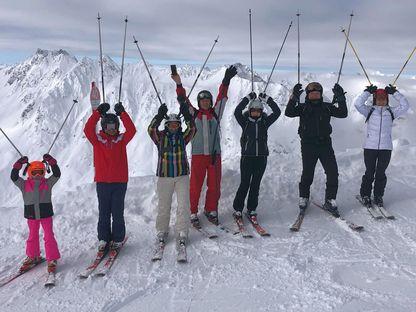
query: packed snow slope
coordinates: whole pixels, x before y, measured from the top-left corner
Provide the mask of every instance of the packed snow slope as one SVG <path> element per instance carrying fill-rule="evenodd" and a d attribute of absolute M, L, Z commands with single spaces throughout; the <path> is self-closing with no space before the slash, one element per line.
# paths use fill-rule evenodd
<path fill-rule="evenodd" d="M 39 159 L 48 149 L 74 98 L 79 100 L 52 151 L 62 168 L 62 178 L 55 187 L 53 199 L 55 208 L 54 229 L 62 253 L 55 289 L 44 289 L 46 266 L 41 266 L 0 289 L 1 311 L 116 311 L 406 311 L 413 311 L 416 303 L 416 118 L 415 114 L 416 92 L 415 77 L 402 77 L 398 83 L 399 90 L 409 98 L 411 109 L 407 115 L 395 121 L 393 132 L 394 147 L 384 205 L 397 217 L 395 221 L 375 221 L 355 200 L 364 169 L 362 150 L 365 118 L 356 113 L 352 101 L 365 87 L 366 81 L 362 75 L 342 76 L 341 83 L 347 92 L 349 115 L 347 119 L 333 120 L 333 141 L 340 171 L 339 208 L 344 217 L 365 226 L 363 233 L 352 232 L 312 205 L 309 209 L 300 232 L 292 234 L 288 229 L 297 216 L 298 183 L 301 171 L 300 147 L 297 132 L 298 120 L 281 116 L 269 131 L 270 156 L 260 192 L 259 219 L 272 237 L 246 239 L 219 231 L 219 239 L 210 241 L 191 229 L 188 251 L 189 264 L 177 264 L 173 229 L 163 260 L 156 264 L 150 262 L 154 242 L 156 209 L 155 182 L 156 151 L 145 130 L 159 105 L 143 64 L 127 64 L 122 99 L 139 131 L 128 147 L 130 176 L 125 213 L 129 240 L 108 277 L 79 280 L 77 276 L 93 257 L 96 242 L 97 204 L 93 180 L 92 149 L 83 134 L 83 127 L 91 111 L 89 100 L 90 81 L 99 81 L 99 63 L 87 58 L 79 60 L 64 51 L 38 50 L 35 55 L 20 64 L 0 66 L 0 125 L 23 153 L 32 160 Z M 24 256 L 27 227 L 24 217 L 21 195 L 9 178 L 12 163 L 19 157 L 3 136 L 0 140 L 1 159 L 0 168 L 1 208 L 0 231 L 0 277 L 17 268 Z M 233 110 L 241 98 L 250 92 L 249 69 L 239 64 L 239 74 L 231 82 L 229 98 L 222 123 L 223 169 L 222 195 L 219 209 L 221 222 L 233 228 L 232 203 L 239 181 L 239 139 L 241 131 L 233 115 Z M 291 89 L 296 82 L 295 73 L 277 72 L 267 91 L 284 111 Z M 178 111 L 174 86 L 168 68 L 149 67 L 162 97 L 171 111 Z M 114 105 L 117 96 L 120 68 L 111 58 L 105 57 L 106 98 Z M 191 98 L 194 102 L 199 89 L 209 89 L 215 94 L 222 79 L 226 66 L 204 71 Z M 331 90 L 337 75 L 302 73 L 302 83 L 316 80 L 322 82 L 326 99 L 333 99 Z M 311 195 L 318 201 L 323 199 L 325 180 L 322 168 L 318 164 Z M 178 68 L 186 88 L 190 88 L 199 70 L 196 66 Z M 374 72 L 371 78 L 376 85 L 385 86 L 394 78 Z M 255 92 L 262 92 L 267 76 L 256 74 Z"/>

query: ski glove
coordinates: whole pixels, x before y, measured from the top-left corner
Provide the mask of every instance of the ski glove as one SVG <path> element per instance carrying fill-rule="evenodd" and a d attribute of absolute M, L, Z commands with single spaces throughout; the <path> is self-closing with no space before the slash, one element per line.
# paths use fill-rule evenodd
<path fill-rule="evenodd" d="M 265 103 L 267 104 L 271 104 L 270 103 L 272 100 L 272 98 L 265 93 L 260 93 L 259 95 L 259 99 Z"/>
<path fill-rule="evenodd" d="M 21 157 L 19 160 L 17 160 L 13 166 L 13 168 L 19 170 L 21 169 L 23 165 L 28 163 L 28 157 L 26 156 Z"/>
<path fill-rule="evenodd" d="M 43 160 L 47 162 L 50 166 L 53 166 L 57 164 L 57 160 L 50 155 L 48 154 L 44 154 L 43 156 Z"/>
<path fill-rule="evenodd" d="M 302 94 L 304 90 L 302 88 L 302 84 L 299 83 L 294 86 L 292 94 L 294 98 L 298 100 L 300 99 L 300 95 Z"/>
<path fill-rule="evenodd" d="M 161 122 L 167 113 L 168 111 L 167 105 L 165 103 L 163 104 L 159 107 L 158 112 L 156 118 L 157 118 L 159 122 Z"/>
<path fill-rule="evenodd" d="M 120 102 L 116 104 L 115 103 L 114 110 L 117 116 L 119 116 L 124 112 L 125 112 L 124 106 L 123 106 L 121 102 Z"/>
<path fill-rule="evenodd" d="M 370 93 L 371 94 L 375 94 L 373 93 L 377 90 L 377 86 L 373 85 L 370 85 L 369 87 L 368 85 L 364 91 L 366 91 Z"/>
<path fill-rule="evenodd" d="M 385 87 L 385 91 L 389 94 L 395 94 L 393 93 L 397 92 L 397 88 L 391 84 L 388 84 L 390 85 Z"/>
<path fill-rule="evenodd" d="M 249 100 L 248 101 L 255 99 L 257 96 L 258 95 L 254 92 L 252 92 L 248 94 L 245 98 Z"/>
<path fill-rule="evenodd" d="M 100 116 L 104 116 L 110 108 L 110 105 L 107 103 L 103 103 L 98 106 L 97 111 L 102 115 Z"/>
<path fill-rule="evenodd" d="M 225 85 L 229 85 L 231 80 L 237 73 L 237 68 L 233 65 L 232 65 L 226 69 L 224 77 L 222 83 Z"/>
<path fill-rule="evenodd" d="M 343 88 L 337 83 L 336 83 L 333 88 L 332 90 L 334 94 L 334 100 L 339 101 L 344 101 L 346 100 L 345 96 L 346 92 L 344 92 Z"/>

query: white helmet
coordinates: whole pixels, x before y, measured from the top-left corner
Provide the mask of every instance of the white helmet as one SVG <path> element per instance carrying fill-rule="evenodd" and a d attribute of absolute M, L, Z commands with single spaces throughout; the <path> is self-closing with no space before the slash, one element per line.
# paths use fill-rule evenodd
<path fill-rule="evenodd" d="M 164 125 L 166 126 L 169 124 L 167 123 L 174 122 L 179 122 L 177 123 L 181 124 L 181 120 L 179 116 L 180 115 L 174 114 L 173 113 L 168 115 L 167 114 L 167 119 L 165 119 L 165 121 Z"/>
<path fill-rule="evenodd" d="M 259 109 L 264 110 L 264 106 L 262 102 L 258 99 L 254 99 L 250 101 L 248 107 L 249 110 L 254 109 Z"/>

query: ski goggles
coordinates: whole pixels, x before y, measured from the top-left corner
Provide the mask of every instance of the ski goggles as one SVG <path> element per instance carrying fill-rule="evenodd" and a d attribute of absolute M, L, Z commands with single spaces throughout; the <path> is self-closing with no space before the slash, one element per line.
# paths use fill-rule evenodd
<path fill-rule="evenodd" d="M 32 170 L 31 173 L 32 176 L 43 176 L 45 173 L 46 172 L 42 169 L 34 169 L 36 170 Z"/>
<path fill-rule="evenodd" d="M 318 92 L 322 92 L 323 90 L 322 91 L 322 86 L 316 83 L 311 83 L 313 84 L 308 85 L 306 89 L 307 94 L 308 93 L 316 91 Z"/>
<path fill-rule="evenodd" d="M 106 124 L 106 128 L 104 129 L 109 130 L 116 130 L 116 124 L 110 123 L 111 124 Z"/>
<path fill-rule="evenodd" d="M 200 92 L 198 95 L 198 100 L 207 99 L 211 99 L 212 97 L 212 95 L 208 92 Z"/>
<path fill-rule="evenodd" d="M 250 112 L 254 112 L 261 113 L 263 112 L 263 109 L 259 108 L 252 108 L 251 107 Z"/>

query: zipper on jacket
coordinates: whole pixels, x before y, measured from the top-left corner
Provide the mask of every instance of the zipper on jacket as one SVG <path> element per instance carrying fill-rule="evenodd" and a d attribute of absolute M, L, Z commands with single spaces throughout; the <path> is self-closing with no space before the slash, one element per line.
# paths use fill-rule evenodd
<path fill-rule="evenodd" d="M 383 111 L 383 107 L 381 107 L 381 110 L 380 123 L 379 136 L 378 149 L 380 149 L 381 135 L 382 127 Z"/>
<path fill-rule="evenodd" d="M 255 126 L 256 132 L 256 156 L 258 156 L 258 124 L 257 120 L 255 124 L 256 128 Z"/>

